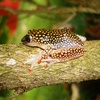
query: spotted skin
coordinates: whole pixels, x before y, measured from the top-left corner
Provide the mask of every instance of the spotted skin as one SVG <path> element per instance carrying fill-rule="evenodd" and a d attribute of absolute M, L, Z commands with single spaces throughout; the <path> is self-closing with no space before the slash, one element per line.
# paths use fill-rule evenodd
<path fill-rule="evenodd" d="M 68 48 L 63 48 L 56 50 L 52 51 L 49 56 L 54 59 L 59 59 L 60 62 L 62 62 L 70 60 L 74 58 L 76 58 L 84 54 L 84 52 L 87 52 L 81 47 L 72 47 Z"/>
<path fill-rule="evenodd" d="M 24 36 L 21 41 L 22 41 L 22 43 L 29 46 L 34 46 L 32 47 L 36 46 L 40 48 L 42 48 L 43 52 L 42 51 L 41 56 L 38 57 L 38 61 L 39 63 L 45 61 L 45 62 L 49 62 L 49 58 L 50 59 L 50 63 L 54 61 L 55 62 L 61 62 L 70 60 L 78 57 L 83 55 L 85 51 L 83 47 L 83 43 L 79 37 L 68 29 L 66 28 L 62 29 L 55 29 L 51 30 L 41 29 L 33 30 L 29 30 L 27 35 Z M 32 70 L 32 67 L 31 68 Z"/>
<path fill-rule="evenodd" d="M 79 37 L 68 29 L 66 28 L 62 29 L 57 29 L 49 30 L 43 29 L 33 30 L 29 30 L 28 33 L 22 40 L 23 43 L 34 46 L 38 46 L 40 47 L 44 45 L 48 46 L 46 45 L 48 45 L 54 49 L 57 49 L 63 47 L 68 47 L 77 45 L 82 46 L 83 46 L 83 43 Z M 30 41 L 26 40 L 26 36 L 31 36 L 32 38 L 32 40 Z"/>

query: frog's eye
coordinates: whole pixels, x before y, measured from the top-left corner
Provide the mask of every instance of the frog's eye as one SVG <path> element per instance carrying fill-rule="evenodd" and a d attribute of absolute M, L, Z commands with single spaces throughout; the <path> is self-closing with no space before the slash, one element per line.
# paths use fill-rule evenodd
<path fill-rule="evenodd" d="M 32 36 L 28 35 L 25 35 L 22 39 L 21 41 L 24 42 L 31 42 L 32 40 Z"/>

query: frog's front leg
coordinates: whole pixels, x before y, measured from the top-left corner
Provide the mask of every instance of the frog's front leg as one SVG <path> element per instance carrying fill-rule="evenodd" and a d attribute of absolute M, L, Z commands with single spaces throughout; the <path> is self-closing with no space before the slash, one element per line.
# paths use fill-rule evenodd
<path fill-rule="evenodd" d="M 40 58 L 41 58 L 42 54 L 41 53 L 37 53 L 39 54 L 30 55 L 30 58 L 26 61 L 21 64 L 23 65 L 28 64 L 32 64 L 31 65 L 29 69 L 30 73 L 31 72 L 33 68 L 37 63 Z"/>
<path fill-rule="evenodd" d="M 52 59 L 52 58 L 48 56 L 49 57 L 44 57 L 44 55 L 42 54 L 35 54 L 37 55 L 32 55 L 31 58 L 21 64 L 23 65 L 27 64 L 31 64 L 31 65 L 29 69 L 29 72 L 31 72 L 34 66 L 41 63 L 39 63 L 40 61 L 40 59 L 42 64 L 42 62 L 46 62 L 45 67 L 46 68 L 52 64 L 56 62 L 60 62 L 59 61 L 58 59 Z M 46 54 L 45 56 L 47 56 Z M 41 58 L 42 58 L 42 59 L 41 60 Z"/>
<path fill-rule="evenodd" d="M 45 61 L 49 59 L 48 58 L 50 54 L 53 50 L 54 49 L 50 46 L 46 46 L 48 47 L 42 52 L 41 58 L 38 60 L 38 64 L 40 64 L 45 58 Z"/>
<path fill-rule="evenodd" d="M 47 62 L 48 63 L 44 66 L 47 68 L 51 63 L 51 58 L 49 61 L 49 55 L 52 50 L 48 48 L 49 49 L 47 49 L 43 51 L 38 51 L 38 53 L 33 55 L 30 55 L 30 58 L 26 61 L 22 63 L 22 65 L 29 64 L 31 65 L 29 69 L 30 73 L 32 71 L 33 67 L 37 64 L 39 64 L 43 62 Z M 52 61 L 53 61 L 53 60 L 52 59 Z"/>

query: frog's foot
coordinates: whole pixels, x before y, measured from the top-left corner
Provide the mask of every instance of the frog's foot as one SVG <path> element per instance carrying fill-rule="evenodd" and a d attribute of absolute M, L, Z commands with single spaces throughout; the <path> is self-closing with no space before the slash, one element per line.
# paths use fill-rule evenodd
<path fill-rule="evenodd" d="M 32 55 L 34 56 L 30 56 L 32 57 L 26 61 L 22 63 L 22 67 L 23 66 L 26 64 L 30 64 L 36 59 L 34 58 L 38 55 Z"/>
<path fill-rule="evenodd" d="M 38 65 L 39 64 L 41 63 L 43 59 L 48 59 L 49 57 L 49 55 L 52 51 L 52 47 L 50 46 L 48 46 L 45 51 L 42 52 L 42 56 L 41 57 L 38 61 Z"/>
<path fill-rule="evenodd" d="M 57 59 L 53 59 L 49 57 L 46 59 L 42 59 L 41 62 L 46 62 L 47 64 L 46 63 L 45 68 L 49 68 L 47 67 L 57 62 L 59 62 L 59 60 Z"/>
<path fill-rule="evenodd" d="M 39 59 L 37 63 L 40 64 L 42 62 L 42 58 L 40 59 Z"/>
<path fill-rule="evenodd" d="M 49 65 L 47 64 L 46 63 L 45 68 L 48 68 Z"/>
<path fill-rule="evenodd" d="M 32 61 L 31 66 L 28 70 L 30 72 L 32 72 L 32 70 L 34 66 L 37 62 L 37 61 L 34 62 L 33 63 Z M 43 61 L 43 59 L 39 59 L 38 61 L 38 65 L 39 64 L 43 62 L 45 62 L 47 61 Z M 47 63 L 45 66 L 46 69 L 50 64 L 50 62 L 48 62 Z"/>
<path fill-rule="evenodd" d="M 33 68 L 37 63 L 40 58 L 41 58 L 41 54 L 35 54 L 37 55 L 33 55 L 29 57 L 31 58 L 26 61 L 22 63 L 22 67 L 23 66 L 26 64 L 31 64 L 31 66 L 28 71 L 31 72 Z"/>
<path fill-rule="evenodd" d="M 43 58 L 44 59 L 48 59 L 49 57 L 49 55 L 47 54 L 43 54 L 40 59 L 39 59 L 37 63 L 39 64 L 42 63 Z"/>
<path fill-rule="evenodd" d="M 80 41 L 85 42 L 86 41 L 86 37 L 82 36 L 78 34 L 76 35 L 82 40 Z"/>
<path fill-rule="evenodd" d="M 31 65 L 31 67 L 27 70 L 30 72 L 32 72 L 33 68 L 34 67 L 36 62 L 32 62 Z"/>

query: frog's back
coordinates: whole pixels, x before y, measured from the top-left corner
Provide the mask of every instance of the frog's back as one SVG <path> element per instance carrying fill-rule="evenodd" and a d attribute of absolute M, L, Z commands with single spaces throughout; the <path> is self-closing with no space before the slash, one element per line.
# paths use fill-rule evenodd
<path fill-rule="evenodd" d="M 51 30 L 41 29 L 35 30 L 31 30 L 27 33 L 30 35 L 35 39 L 36 39 L 36 42 L 43 44 L 49 44 L 53 46 L 53 48 L 58 48 L 62 47 L 78 45 L 82 46 L 83 44 L 83 43 L 79 37 L 68 29 L 66 28 L 62 29 L 55 29 Z"/>

